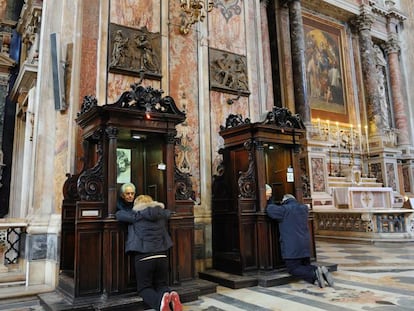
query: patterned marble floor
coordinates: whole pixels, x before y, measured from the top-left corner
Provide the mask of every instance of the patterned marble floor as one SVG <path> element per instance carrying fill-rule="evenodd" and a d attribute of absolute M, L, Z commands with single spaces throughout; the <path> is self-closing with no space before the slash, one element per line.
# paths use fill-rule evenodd
<path fill-rule="evenodd" d="M 184 304 L 184 311 L 237 311 L 241 310 L 250 311 L 299 311 L 303 310 L 307 311 L 326 310 L 333 311 L 368 310 L 380 311 L 399 310 L 414 310 L 414 242 L 407 243 L 357 244 L 317 241 L 317 247 L 318 261 L 338 263 L 338 271 L 332 273 L 335 279 L 335 286 L 322 288 L 301 281 L 279 286 L 266 288 L 262 287 L 254 287 L 234 290 L 219 286 L 216 293 L 202 296 L 199 300 Z"/>

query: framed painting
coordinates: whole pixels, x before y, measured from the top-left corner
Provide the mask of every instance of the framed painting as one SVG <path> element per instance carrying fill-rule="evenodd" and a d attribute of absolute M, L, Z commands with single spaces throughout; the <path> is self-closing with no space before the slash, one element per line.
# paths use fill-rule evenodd
<path fill-rule="evenodd" d="M 121 148 L 117 148 L 117 183 L 120 184 L 131 182 L 131 149 Z"/>
<path fill-rule="evenodd" d="M 307 88 L 307 92 L 312 114 L 312 118 L 333 119 L 344 122 L 349 122 L 348 112 L 349 104 L 347 101 L 349 97 L 347 93 L 347 80 L 346 69 L 347 63 L 345 55 L 345 31 L 343 25 L 332 23 L 310 15 L 304 15 L 303 20 L 305 40 L 305 53 Z"/>

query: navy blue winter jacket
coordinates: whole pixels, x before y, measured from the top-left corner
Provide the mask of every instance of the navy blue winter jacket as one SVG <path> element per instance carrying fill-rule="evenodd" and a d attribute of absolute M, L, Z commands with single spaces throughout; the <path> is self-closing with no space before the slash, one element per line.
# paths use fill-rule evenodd
<path fill-rule="evenodd" d="M 172 241 L 167 229 L 167 222 L 171 215 L 171 211 L 164 208 L 164 204 L 160 202 L 155 201 L 148 203 L 140 203 L 139 210 L 129 209 L 121 209 L 116 212 L 116 218 L 122 222 L 128 223 L 128 233 L 125 252 L 137 252 L 145 254 L 161 253 L 167 251 L 172 245 Z"/>
<path fill-rule="evenodd" d="M 274 204 L 268 204 L 266 210 L 269 217 L 278 221 L 280 236 L 280 242 L 282 254 L 282 258 L 287 259 L 305 258 L 310 256 L 310 234 L 308 226 L 308 215 L 309 211 L 307 206 L 298 202 L 296 199 L 289 199 L 280 205 Z"/>

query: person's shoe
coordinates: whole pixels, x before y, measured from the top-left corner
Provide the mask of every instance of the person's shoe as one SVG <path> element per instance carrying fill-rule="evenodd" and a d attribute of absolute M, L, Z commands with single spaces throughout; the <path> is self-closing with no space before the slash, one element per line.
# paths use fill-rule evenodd
<path fill-rule="evenodd" d="M 321 267 L 318 266 L 315 270 L 316 280 L 320 288 L 324 288 L 325 286 L 325 282 L 323 274 Z"/>
<path fill-rule="evenodd" d="M 161 303 L 160 306 L 160 311 L 171 311 L 170 307 L 170 303 L 171 299 L 170 293 L 166 292 L 165 292 L 162 297 Z"/>
<path fill-rule="evenodd" d="M 328 269 L 324 266 L 322 266 L 321 269 L 323 276 L 326 281 L 330 287 L 333 287 L 334 285 L 334 280 L 331 274 Z"/>
<path fill-rule="evenodd" d="M 172 291 L 171 293 L 170 291 L 170 298 L 172 305 L 172 310 L 175 311 L 183 311 L 183 307 L 180 300 L 179 295 L 176 291 Z"/>

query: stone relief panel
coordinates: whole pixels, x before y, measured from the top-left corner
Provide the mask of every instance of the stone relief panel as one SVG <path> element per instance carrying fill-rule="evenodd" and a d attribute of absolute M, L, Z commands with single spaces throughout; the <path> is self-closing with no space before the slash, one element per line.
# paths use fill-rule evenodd
<path fill-rule="evenodd" d="M 371 219 L 367 221 L 363 219 L 360 214 L 326 214 L 318 213 L 317 226 L 318 230 L 348 231 L 349 232 L 373 232 L 373 224 Z"/>
<path fill-rule="evenodd" d="M 324 159 L 321 157 L 315 157 L 311 158 L 311 170 L 313 192 L 326 192 L 325 180 Z"/>
<path fill-rule="evenodd" d="M 48 250 L 47 241 L 47 235 L 45 234 L 36 234 L 38 235 L 33 235 L 29 236 L 29 257 L 28 255 L 29 260 L 35 260 L 46 259 L 47 257 L 47 248 Z"/>
<path fill-rule="evenodd" d="M 146 27 L 136 29 L 111 23 L 109 29 L 110 38 L 109 39 L 109 57 L 108 61 L 109 65 L 109 71 L 123 74 L 143 77 L 145 76 L 157 79 L 161 79 L 161 37 L 159 33 L 152 33 L 148 31 Z"/>
<path fill-rule="evenodd" d="M 373 163 L 369 165 L 370 167 L 370 174 L 377 179 L 377 182 L 382 183 L 384 183 L 384 181 L 381 167 L 381 163 Z"/>
<path fill-rule="evenodd" d="M 395 172 L 395 168 L 393 163 L 386 163 L 387 181 L 387 186 L 392 188 L 395 192 L 397 189 L 396 176 Z"/>
<path fill-rule="evenodd" d="M 247 68 L 247 60 L 245 56 L 239 55 L 224 51 L 213 49 L 209 49 L 209 57 L 210 85 L 211 89 L 227 92 L 247 95 L 250 93 L 249 90 Z"/>

